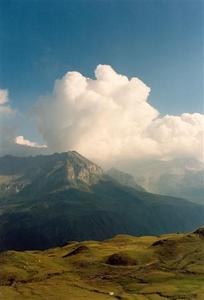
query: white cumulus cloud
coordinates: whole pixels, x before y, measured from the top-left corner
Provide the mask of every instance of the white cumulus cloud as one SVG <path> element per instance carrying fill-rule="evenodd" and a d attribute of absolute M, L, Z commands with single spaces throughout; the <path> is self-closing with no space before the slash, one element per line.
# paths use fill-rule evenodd
<path fill-rule="evenodd" d="M 179 116 L 173 116 L 167 115 L 162 118 L 159 118 L 153 121 L 148 131 L 148 135 L 158 143 L 160 153 L 160 157 L 165 158 L 190 157 L 196 158 L 200 160 L 204 160 L 204 115 L 197 113 L 191 114 L 185 113 Z"/>
<path fill-rule="evenodd" d="M 39 130 L 51 151 L 59 151 L 76 150 L 86 156 L 99 162 L 111 162 L 123 159 L 146 159 L 150 158 L 165 159 L 169 159 L 177 157 L 193 157 L 199 159 L 203 159 L 203 151 L 204 115 L 196 113 L 192 114 L 186 113 L 179 116 L 171 116 L 167 115 L 162 118 L 159 113 L 153 106 L 148 103 L 148 97 L 151 89 L 144 83 L 136 77 L 129 79 L 125 76 L 119 74 L 108 65 L 98 65 L 95 71 L 95 79 L 87 78 L 78 72 L 68 72 L 60 79 L 55 82 L 53 93 L 49 96 L 41 97 L 36 107 L 35 112 Z"/>
<path fill-rule="evenodd" d="M 35 151 L 57 152 L 75 150 L 88 157 L 104 165 L 112 165 L 122 161 L 157 159 L 167 160 L 177 158 L 190 157 L 204 161 L 204 115 L 197 113 L 185 113 L 179 116 L 168 115 L 160 116 L 159 112 L 147 101 L 151 89 L 139 79 L 135 77 L 130 79 L 114 71 L 110 65 L 99 65 L 95 71 L 95 79 L 90 79 L 77 72 L 68 72 L 60 79 L 56 81 L 51 95 L 41 97 L 35 108 L 35 114 L 39 130 L 47 145 L 40 145 L 21 136 L 14 135 L 14 130 L 4 126 L 2 120 L 14 111 L 9 104 L 8 90 L 0 89 L 0 107 L 1 129 L 0 154 L 13 153 L 29 153 Z"/>
<path fill-rule="evenodd" d="M 38 104 L 36 111 L 39 129 L 49 148 L 55 151 L 66 151 L 69 149 L 74 149 L 91 158 L 103 160 L 109 159 L 125 153 L 130 152 L 135 148 L 135 157 L 141 152 L 141 137 L 144 127 L 146 127 L 158 116 L 158 112 L 146 102 L 150 89 L 143 82 L 136 78 L 130 80 L 125 76 L 118 75 L 110 66 L 105 66 L 99 65 L 95 72 L 96 80 L 86 78 L 77 72 L 69 72 L 60 80 L 56 81 L 53 93 L 50 97 L 43 97 Z M 144 143 L 148 145 L 153 142 L 148 138 L 143 137 Z M 130 144 L 132 145 L 130 150 Z"/>

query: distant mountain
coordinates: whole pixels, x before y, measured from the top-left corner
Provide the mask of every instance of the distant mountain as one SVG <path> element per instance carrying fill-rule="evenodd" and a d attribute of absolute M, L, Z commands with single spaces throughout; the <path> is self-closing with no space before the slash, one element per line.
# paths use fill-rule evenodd
<path fill-rule="evenodd" d="M 176 160 L 164 161 L 150 161 L 138 163 L 134 166 L 134 169 L 130 167 L 130 172 L 135 175 L 137 183 L 144 187 L 147 191 L 161 194 L 168 195 L 185 198 L 198 203 L 204 204 L 204 164 L 194 159 L 174 159 Z"/>
<path fill-rule="evenodd" d="M 61 245 L 72 240 L 85 240 L 92 239 L 101 240 L 119 233 L 125 233 L 135 235 L 145 235 L 191 230 L 203 224 L 204 216 L 204 206 L 192 203 L 186 200 L 139 191 L 135 188 L 128 186 L 129 180 L 124 180 L 122 184 L 106 175 L 101 168 L 74 151 L 64 153 L 57 153 L 52 155 L 18 158 L 20 157 L 7 156 L 0 158 L 0 249 L 44 249 L 49 247 Z"/>
<path fill-rule="evenodd" d="M 133 176 L 129 174 L 118 170 L 114 168 L 111 168 L 105 173 L 122 185 L 126 186 L 131 187 L 139 191 L 145 191 L 145 189 L 141 186 L 137 184 Z"/>
<path fill-rule="evenodd" d="M 158 182 L 159 193 L 176 196 L 186 198 L 198 203 L 204 204 L 204 170 L 186 170 L 184 174 L 183 175 L 169 174 L 164 174 L 160 179 Z"/>

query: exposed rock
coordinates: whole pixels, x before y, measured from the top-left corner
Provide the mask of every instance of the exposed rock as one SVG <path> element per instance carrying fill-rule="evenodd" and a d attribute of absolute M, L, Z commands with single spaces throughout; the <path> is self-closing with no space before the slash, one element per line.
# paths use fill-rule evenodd
<path fill-rule="evenodd" d="M 76 255 L 82 253 L 89 251 L 89 248 L 87 246 L 83 245 L 82 245 L 78 247 L 72 251 L 64 255 L 63 254 L 63 258 L 66 258 L 67 257 Z"/>
<path fill-rule="evenodd" d="M 194 232 L 194 233 L 200 235 L 198 236 L 204 237 L 204 226 L 199 228 L 195 231 Z"/>
<path fill-rule="evenodd" d="M 159 240 L 153 243 L 152 246 L 157 246 L 166 244 L 168 240 L 166 239 L 163 239 Z"/>
<path fill-rule="evenodd" d="M 16 157 L 8 156 L 0 158 L 0 196 L 16 194 L 24 190 L 28 191 L 34 184 L 34 190 L 37 192 L 44 192 L 48 187 L 49 190 L 59 190 L 66 189 L 70 187 L 80 187 L 83 185 L 89 186 L 98 182 L 103 174 L 103 170 L 98 166 L 79 154 L 75 150 L 63 153 L 57 153 L 50 155 L 31 157 Z"/>
<path fill-rule="evenodd" d="M 172 240 L 168 239 L 163 239 L 159 240 L 153 243 L 152 245 L 153 247 L 158 246 L 172 246 L 176 243 Z"/>
<path fill-rule="evenodd" d="M 115 253 L 108 257 L 108 259 L 106 261 L 107 264 L 119 266 L 121 265 L 122 266 L 135 265 L 137 264 L 136 260 L 129 256 L 128 254 L 124 253 L 120 252 L 122 253 Z"/>

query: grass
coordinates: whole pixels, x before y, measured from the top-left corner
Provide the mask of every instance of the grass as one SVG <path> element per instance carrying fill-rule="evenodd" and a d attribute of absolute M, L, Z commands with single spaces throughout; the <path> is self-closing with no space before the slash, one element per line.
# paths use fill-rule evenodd
<path fill-rule="evenodd" d="M 74 242 L 62 247 L 55 248 L 44 251 L 10 251 L 0 253 L 0 299 L 9 300 L 46 300 L 81 300 L 85 299 L 94 300 L 122 299 L 127 300 L 155 300 L 170 299 L 174 300 L 185 299 L 189 300 L 193 299 L 204 300 L 204 239 L 201 234 L 179 234 L 163 235 L 159 237 L 136 237 L 124 235 L 118 235 L 112 239 L 101 242 L 92 241 L 82 242 Z"/>

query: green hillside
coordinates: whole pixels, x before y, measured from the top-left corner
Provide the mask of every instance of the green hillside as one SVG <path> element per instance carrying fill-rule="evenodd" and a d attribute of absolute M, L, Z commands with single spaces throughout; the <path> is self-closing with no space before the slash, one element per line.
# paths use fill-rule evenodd
<path fill-rule="evenodd" d="M 128 300 L 157 300 L 170 299 L 174 300 L 185 299 L 198 299 L 203 300 L 204 290 L 204 229 L 201 228 L 194 233 L 136 237 L 125 235 L 119 235 L 109 240 L 101 241 L 72 242 L 62 247 L 54 248 L 44 251 L 27 251 L 23 252 L 9 251 L 0 253 L 1 268 L 0 273 L 0 299 L 9 300 L 42 300 L 46 299 L 61 300 L 80 300 L 84 299 L 95 300 L 123 299 Z"/>

